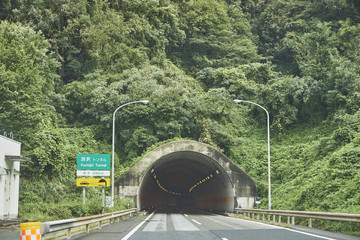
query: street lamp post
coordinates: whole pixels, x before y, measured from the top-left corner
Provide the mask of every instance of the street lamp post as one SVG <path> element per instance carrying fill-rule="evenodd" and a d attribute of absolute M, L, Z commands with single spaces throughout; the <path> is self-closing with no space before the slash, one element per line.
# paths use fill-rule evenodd
<path fill-rule="evenodd" d="M 267 110 L 262 106 L 256 103 L 248 101 L 235 99 L 236 100 L 232 100 L 236 103 L 240 103 L 244 102 L 248 103 L 253 104 L 261 108 L 266 112 L 267 118 L 267 130 L 268 152 L 268 194 L 269 210 L 271 210 L 271 179 L 270 162 L 270 129 L 269 118 L 269 114 Z"/>
<path fill-rule="evenodd" d="M 111 182 L 112 190 L 112 198 L 111 207 L 114 207 L 114 160 L 115 142 L 115 116 L 117 111 L 123 107 L 127 106 L 127 105 L 139 103 L 147 104 L 150 102 L 147 100 L 144 100 L 140 101 L 136 101 L 127 103 L 120 106 L 113 112 L 113 118 L 112 135 L 112 178 Z"/>

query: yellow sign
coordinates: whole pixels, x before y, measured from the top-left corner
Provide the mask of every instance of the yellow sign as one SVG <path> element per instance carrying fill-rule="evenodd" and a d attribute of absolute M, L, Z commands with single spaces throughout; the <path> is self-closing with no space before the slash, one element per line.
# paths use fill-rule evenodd
<path fill-rule="evenodd" d="M 77 186 L 82 187 L 110 187 L 110 178 L 77 178 Z"/>

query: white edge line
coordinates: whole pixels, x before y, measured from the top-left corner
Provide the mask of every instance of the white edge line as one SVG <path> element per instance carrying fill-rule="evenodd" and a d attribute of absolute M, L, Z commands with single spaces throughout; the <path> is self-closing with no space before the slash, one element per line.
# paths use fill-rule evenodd
<path fill-rule="evenodd" d="M 337 239 L 322 236 L 318 235 L 305 232 L 291 229 L 282 227 L 276 226 L 269 224 L 259 222 L 248 220 L 236 218 L 236 219 L 249 222 L 256 223 L 256 224 L 269 226 L 274 228 L 283 229 L 290 231 L 296 232 L 302 234 L 311 236 L 323 239 L 330 240 L 335 240 Z"/>
<path fill-rule="evenodd" d="M 191 220 L 199 225 L 201 225 L 201 223 L 193 219 L 191 219 Z"/>
<path fill-rule="evenodd" d="M 337 240 L 333 238 L 330 238 L 322 236 L 309 233 L 301 231 L 290 229 L 284 228 L 287 229 L 289 231 L 290 231 L 303 234 L 306 235 L 307 235 L 319 238 L 329 240 Z"/>
<path fill-rule="evenodd" d="M 145 222 L 150 218 L 152 217 L 152 215 L 156 212 L 151 213 L 145 220 L 144 220 L 140 223 L 133 229 L 124 237 L 120 240 L 126 240 L 130 238 Z"/>
<path fill-rule="evenodd" d="M 234 218 L 241 221 L 249 222 L 257 224 L 262 225 L 269 227 L 281 229 L 284 229 L 284 227 L 281 227 L 265 223 L 259 222 L 248 220 L 238 218 Z"/>

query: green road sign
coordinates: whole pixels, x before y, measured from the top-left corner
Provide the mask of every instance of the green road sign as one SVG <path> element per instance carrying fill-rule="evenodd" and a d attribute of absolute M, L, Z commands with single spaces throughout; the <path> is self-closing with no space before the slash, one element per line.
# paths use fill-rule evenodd
<path fill-rule="evenodd" d="M 80 170 L 110 170 L 110 154 L 77 154 L 77 169 Z"/>

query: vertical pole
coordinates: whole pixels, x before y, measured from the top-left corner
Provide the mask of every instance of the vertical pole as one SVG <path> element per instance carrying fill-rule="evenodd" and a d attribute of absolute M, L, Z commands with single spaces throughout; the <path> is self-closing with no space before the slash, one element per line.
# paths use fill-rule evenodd
<path fill-rule="evenodd" d="M 113 114 L 113 118 L 112 135 L 112 168 L 111 166 L 112 171 L 111 176 L 112 174 L 111 183 L 111 190 L 112 188 L 111 197 L 111 207 L 114 207 L 114 151 L 115 145 L 114 147 L 115 139 L 115 117 L 116 111 L 119 109 L 116 109 Z"/>
<path fill-rule="evenodd" d="M 83 205 L 85 205 L 86 199 L 86 191 L 84 186 L 83 188 Z"/>
<path fill-rule="evenodd" d="M 102 190 L 102 206 L 104 209 L 105 205 L 105 187 L 103 187 Z"/>
<path fill-rule="evenodd" d="M 114 165 L 115 139 L 115 116 L 117 111 L 123 107 L 131 104 L 140 103 L 147 104 L 150 102 L 147 100 L 141 100 L 143 101 L 139 101 L 131 102 L 127 103 L 120 106 L 113 112 L 113 116 L 112 135 L 112 162 L 111 167 L 112 165 L 111 172 L 111 176 L 112 174 L 111 181 L 111 198 L 112 196 L 111 203 L 111 207 L 114 207 L 114 191 L 115 193 L 114 184 L 114 173 L 115 173 L 114 169 Z"/>
<path fill-rule="evenodd" d="M 248 101 L 235 99 L 233 102 L 238 103 L 244 102 L 248 103 L 253 104 L 261 108 L 266 112 L 267 118 L 267 132 L 268 150 L 268 209 L 271 210 L 271 179 L 270 160 L 270 125 L 269 114 L 267 110 L 262 106 L 256 103 Z"/>
<path fill-rule="evenodd" d="M 83 205 L 85 205 L 86 199 L 86 191 L 84 186 L 83 188 Z M 84 179 L 85 179 L 85 177 L 81 177 Z"/>
<path fill-rule="evenodd" d="M 267 124 L 268 146 L 268 198 L 269 204 L 268 209 L 271 210 L 271 181 L 270 158 L 270 130 L 269 115 L 268 111 L 264 108 L 263 108 L 265 111 L 267 115 Z"/>
<path fill-rule="evenodd" d="M 67 239 L 71 239 L 71 229 L 70 227 L 67 231 Z"/>

